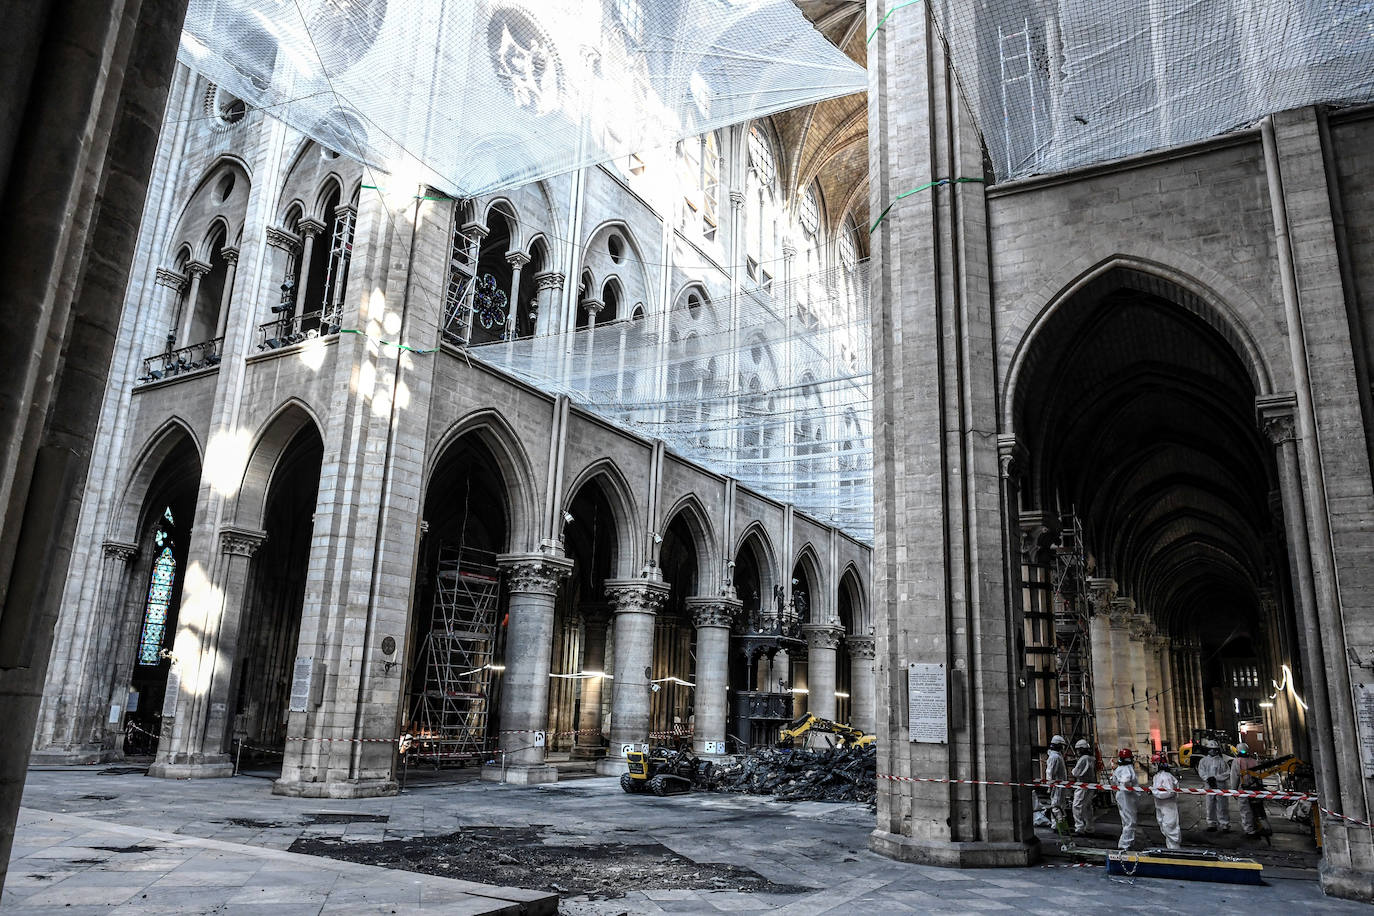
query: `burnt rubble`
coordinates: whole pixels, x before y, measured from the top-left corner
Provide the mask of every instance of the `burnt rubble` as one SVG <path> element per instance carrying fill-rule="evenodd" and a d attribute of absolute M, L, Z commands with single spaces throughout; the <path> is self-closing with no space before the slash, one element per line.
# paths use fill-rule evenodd
<path fill-rule="evenodd" d="M 712 780 L 712 788 L 716 791 L 769 795 L 785 801 L 812 801 L 876 803 L 876 752 L 873 746 L 854 748 L 797 749 L 787 750 L 764 748 L 737 759 L 734 763 L 717 765 Z"/>

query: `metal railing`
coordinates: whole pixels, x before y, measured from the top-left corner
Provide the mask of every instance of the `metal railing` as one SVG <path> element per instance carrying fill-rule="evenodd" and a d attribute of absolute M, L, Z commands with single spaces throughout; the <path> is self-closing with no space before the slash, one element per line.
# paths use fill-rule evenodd
<path fill-rule="evenodd" d="M 321 310 L 307 313 L 276 319 L 260 326 L 257 350 L 263 351 L 281 348 L 319 337 L 336 334 L 341 330 L 335 315 L 325 315 Z"/>
<path fill-rule="evenodd" d="M 170 346 L 162 353 L 145 358 L 143 362 L 143 373 L 138 379 L 138 383 L 148 383 L 216 366 L 221 362 L 224 338 L 220 337 L 183 347 L 175 348 Z"/>

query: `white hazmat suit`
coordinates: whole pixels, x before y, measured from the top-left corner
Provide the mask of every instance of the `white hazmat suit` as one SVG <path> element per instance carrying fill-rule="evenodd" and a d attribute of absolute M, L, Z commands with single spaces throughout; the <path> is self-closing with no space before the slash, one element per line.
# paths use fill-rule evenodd
<path fill-rule="evenodd" d="M 1094 827 L 1093 801 L 1095 796 L 1094 790 L 1083 788 L 1075 788 L 1072 805 L 1075 824 L 1075 833 L 1082 834 L 1092 833 Z M 1092 752 L 1084 752 L 1079 756 L 1072 773 L 1074 782 L 1094 782 L 1096 777 L 1096 761 Z"/>
<path fill-rule="evenodd" d="M 1136 838 L 1136 830 L 1138 811 L 1138 793 L 1133 791 L 1139 784 L 1136 770 L 1132 764 L 1122 763 L 1112 772 L 1112 783 L 1117 786 L 1116 798 L 1122 825 L 1122 830 L 1118 845 L 1118 849 L 1125 850 L 1130 849 Z"/>
<path fill-rule="evenodd" d="M 1229 773 L 1230 787 L 1245 790 L 1255 790 L 1263 788 L 1254 777 L 1248 777 L 1248 771 L 1256 765 L 1252 758 L 1238 756 L 1231 759 Z M 1237 801 L 1241 826 L 1247 836 L 1256 836 L 1258 832 L 1252 799 L 1241 797 Z"/>
<path fill-rule="evenodd" d="M 1051 783 L 1068 781 L 1068 770 L 1061 752 L 1051 749 L 1048 753 L 1045 772 L 1045 781 Z M 1067 817 L 1068 812 L 1065 803 L 1067 791 L 1063 786 L 1050 789 L 1050 804 L 1056 826 Z"/>
<path fill-rule="evenodd" d="M 1198 763 L 1198 774 L 1207 788 L 1226 789 L 1231 788 L 1230 783 L 1231 764 L 1230 759 L 1220 754 L 1208 754 Z M 1210 794 L 1206 796 L 1206 818 L 1210 827 L 1230 830 L 1228 797 Z"/>
<path fill-rule="evenodd" d="M 1162 768 L 1154 777 L 1151 790 L 1155 800 L 1156 817 L 1159 827 L 1165 838 L 1167 849 L 1181 849 L 1181 827 L 1177 796 L 1179 785 L 1177 778 L 1168 770 Z"/>

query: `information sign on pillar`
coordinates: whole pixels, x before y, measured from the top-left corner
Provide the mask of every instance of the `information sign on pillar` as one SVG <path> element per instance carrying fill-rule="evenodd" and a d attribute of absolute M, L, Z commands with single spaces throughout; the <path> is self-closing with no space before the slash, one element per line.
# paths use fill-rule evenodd
<path fill-rule="evenodd" d="M 941 663 L 909 663 L 908 668 L 909 735 L 909 742 L 946 744 L 948 740 L 948 691 L 945 665 Z"/>

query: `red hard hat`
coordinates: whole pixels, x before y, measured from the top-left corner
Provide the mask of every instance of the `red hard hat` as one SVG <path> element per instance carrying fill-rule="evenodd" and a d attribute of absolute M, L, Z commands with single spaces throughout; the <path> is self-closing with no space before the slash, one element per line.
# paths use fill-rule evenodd
<path fill-rule="evenodd" d="M 1135 758 L 1132 750 L 1128 748 L 1123 748 L 1118 751 L 1117 757 L 1122 760 Z"/>

